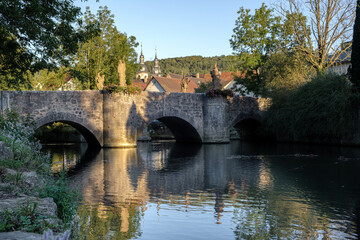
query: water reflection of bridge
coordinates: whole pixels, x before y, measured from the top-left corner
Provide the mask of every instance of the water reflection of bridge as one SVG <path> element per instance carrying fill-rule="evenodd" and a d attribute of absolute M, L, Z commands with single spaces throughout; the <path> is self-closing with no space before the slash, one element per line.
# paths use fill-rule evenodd
<path fill-rule="evenodd" d="M 199 206 L 206 208 L 206 212 L 213 211 L 216 223 L 222 223 L 230 208 L 232 216 L 237 220 L 235 235 L 240 237 L 246 231 L 242 227 L 246 225 L 249 229 L 255 229 L 258 223 L 267 226 L 275 226 L 273 236 L 282 236 L 286 238 L 300 238 L 306 234 L 313 236 L 337 236 L 338 232 L 331 232 L 332 227 L 339 229 L 350 225 L 348 232 L 352 234 L 351 221 L 334 222 L 330 219 L 336 219 L 334 209 L 337 209 L 347 216 L 352 216 L 354 209 L 358 206 L 353 195 L 349 194 L 348 186 L 359 185 L 359 179 L 349 178 L 340 178 L 339 184 L 344 184 L 344 188 L 334 185 L 326 185 L 327 180 L 341 176 L 341 172 L 345 172 L 349 175 L 357 176 L 354 171 L 359 168 L 352 168 L 346 164 L 341 167 L 337 164 L 318 174 L 313 175 L 322 160 L 326 164 L 331 164 L 327 158 L 322 159 L 310 159 L 291 158 L 293 152 L 327 154 L 329 150 L 324 151 L 317 147 L 318 152 L 307 152 L 302 148 L 295 149 L 291 146 L 287 151 L 281 150 L 281 155 L 277 155 L 277 149 L 273 146 L 260 150 L 258 145 L 251 145 L 254 149 L 232 144 L 220 145 L 183 145 L 170 143 L 163 145 L 143 143 L 136 149 L 103 149 L 97 154 L 95 159 L 87 163 L 73 178 L 77 185 L 81 183 L 85 200 L 91 204 L 100 205 L 100 209 L 108 210 L 110 205 L 120 207 L 121 227 L 120 231 L 127 232 L 133 221 L 131 218 L 133 210 L 130 206 L 136 205 L 140 213 L 148 208 L 153 209 L 157 206 L 160 210 L 175 204 L 178 208 L 186 211 Z M 266 156 L 247 157 L 241 154 L 251 155 L 260 152 Z M 328 198 L 330 192 L 337 192 L 336 197 Z M 294 221 L 299 227 L 294 230 Z M 311 180 L 317 184 L 308 184 Z M 265 220 L 269 216 L 274 220 Z M 265 221 L 276 221 L 271 223 Z M 329 155 L 334 156 L 334 152 Z M 324 193 L 324 188 L 328 188 Z"/>
<path fill-rule="evenodd" d="M 205 199 L 189 199 L 192 192 L 204 191 L 207 204 L 212 204 L 219 223 L 224 206 L 224 200 L 223 195 L 232 192 L 236 194 L 235 188 L 248 191 L 249 186 L 254 186 L 266 187 L 271 185 L 271 178 L 264 164 L 261 159 L 234 161 L 231 157 L 230 145 L 197 145 L 193 146 L 177 144 L 171 144 L 167 147 L 162 146 L 156 151 L 158 146 L 150 143 L 142 143 L 138 148 L 122 149 L 102 149 L 93 161 L 89 162 L 87 166 L 73 177 L 77 185 L 81 184 L 82 191 L 85 201 L 93 205 L 109 206 L 119 206 L 121 210 L 122 231 L 127 231 L 129 213 L 123 203 L 134 204 L 144 206 L 149 202 L 155 202 L 159 199 L 171 199 L 172 203 L 182 204 L 185 208 L 190 204 L 201 204 Z"/>

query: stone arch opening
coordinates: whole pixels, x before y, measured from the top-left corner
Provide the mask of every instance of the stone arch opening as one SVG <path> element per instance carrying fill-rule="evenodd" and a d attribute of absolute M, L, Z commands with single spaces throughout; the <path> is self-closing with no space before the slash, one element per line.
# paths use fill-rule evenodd
<path fill-rule="evenodd" d="M 101 145 L 100 143 L 94 134 L 87 128 L 81 124 L 72 121 L 64 120 L 59 120 L 55 121 L 43 122 L 37 124 L 36 130 L 40 129 L 42 127 L 58 122 L 66 124 L 72 127 L 78 131 L 83 137 L 86 141 L 89 146 L 94 147 L 101 147 Z"/>
<path fill-rule="evenodd" d="M 164 117 L 160 117 L 156 119 L 159 122 L 164 125 L 169 129 L 172 134 L 174 139 L 178 142 L 190 142 L 201 143 L 202 141 L 201 137 L 196 128 L 192 126 L 189 122 L 181 118 L 173 116 L 168 116 Z"/>
<path fill-rule="evenodd" d="M 263 136 L 261 128 L 261 122 L 258 120 L 254 118 L 247 118 L 241 120 L 236 123 L 230 131 L 230 137 L 231 139 L 250 140 L 258 140 L 263 138 Z"/>

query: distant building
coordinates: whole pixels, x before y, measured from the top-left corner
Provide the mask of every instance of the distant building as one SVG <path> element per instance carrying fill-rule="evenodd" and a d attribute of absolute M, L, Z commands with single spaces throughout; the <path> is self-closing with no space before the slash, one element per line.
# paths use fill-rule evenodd
<path fill-rule="evenodd" d="M 137 73 L 137 77 L 133 81 L 133 85 L 140 87 L 143 91 L 160 92 L 181 92 L 181 81 L 184 76 L 180 74 L 167 73 L 165 77 L 162 77 L 158 59 L 157 56 L 157 49 L 155 49 L 155 53 L 154 66 L 151 71 L 150 75 L 144 61 L 144 57 L 143 52 L 141 46 L 140 63 L 140 68 Z M 197 74 L 193 76 L 186 76 L 186 80 L 190 80 L 187 86 L 186 93 L 195 93 L 195 91 L 200 85 L 202 83 L 206 84 L 212 82 L 212 76 L 210 73 L 206 74 Z M 232 89 L 235 87 L 239 88 L 234 80 L 235 76 L 241 76 L 241 72 L 223 72 L 217 71 L 220 79 L 221 89 Z M 253 96 L 255 95 L 250 93 L 246 96 Z"/>
<path fill-rule="evenodd" d="M 161 70 L 159 64 L 159 62 L 157 56 L 157 49 L 155 49 L 155 55 L 154 64 L 154 68 L 153 68 L 151 73 L 152 73 L 153 76 L 161 76 Z"/>
<path fill-rule="evenodd" d="M 136 79 L 141 80 L 143 81 L 141 82 L 147 82 L 149 75 L 147 68 L 147 66 L 145 65 L 143 52 L 142 47 L 141 45 L 140 63 L 140 68 L 138 72 L 137 71 Z"/>
<path fill-rule="evenodd" d="M 336 73 L 340 75 L 349 73 L 348 72 L 348 68 L 350 67 L 351 63 L 351 59 L 352 47 L 350 46 L 351 42 L 346 42 L 341 45 L 341 49 L 343 52 L 335 59 L 335 63 L 331 66 L 329 67 L 327 71 L 335 72 Z M 330 54 L 329 59 L 330 59 L 334 56 Z"/>
<path fill-rule="evenodd" d="M 145 91 L 156 92 L 180 92 L 181 90 L 181 84 L 180 86 L 181 79 L 179 78 L 171 78 L 168 74 L 167 77 L 154 76 L 153 75 L 151 79 L 147 84 L 145 88 Z M 189 81 L 187 88 L 187 93 L 195 93 L 195 89 L 198 88 L 197 83 L 196 85 L 194 81 Z"/>

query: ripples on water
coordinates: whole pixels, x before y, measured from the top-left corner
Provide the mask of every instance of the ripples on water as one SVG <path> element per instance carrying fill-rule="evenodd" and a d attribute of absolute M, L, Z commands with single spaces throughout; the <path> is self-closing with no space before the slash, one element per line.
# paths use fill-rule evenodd
<path fill-rule="evenodd" d="M 140 143 L 137 148 L 123 149 L 103 149 L 95 151 L 86 150 L 86 146 L 80 145 L 60 147 L 50 147 L 44 150 L 53 153 L 53 171 L 69 170 L 73 186 L 79 188 L 84 198 L 84 203 L 79 209 L 81 228 L 79 239 L 268 239 L 355 239 L 359 238 L 360 204 L 360 166 L 360 149 L 281 144 L 263 144 L 235 141 L 230 144 L 212 145 L 185 145 L 172 142 Z"/>

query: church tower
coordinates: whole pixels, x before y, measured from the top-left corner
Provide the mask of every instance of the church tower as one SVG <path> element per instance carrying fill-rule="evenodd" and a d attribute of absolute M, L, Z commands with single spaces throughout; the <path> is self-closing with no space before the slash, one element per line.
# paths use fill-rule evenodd
<path fill-rule="evenodd" d="M 139 66 L 140 64 L 140 69 L 137 73 L 136 77 L 137 79 L 141 79 L 143 82 L 147 82 L 149 74 L 148 74 L 146 65 L 145 65 L 143 52 L 142 45 L 141 46 L 140 62 Z"/>
<path fill-rule="evenodd" d="M 159 62 L 157 56 L 157 50 L 155 47 L 155 55 L 154 64 L 154 68 L 152 70 L 152 74 L 157 76 L 161 76 L 161 70 L 159 64 Z"/>

